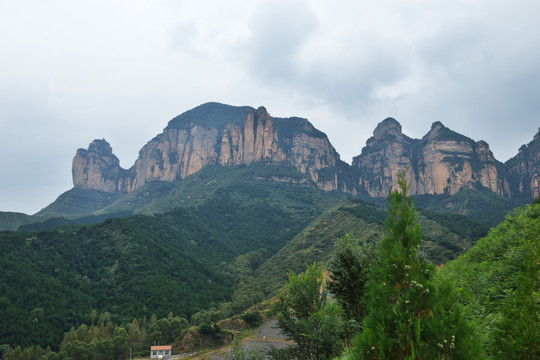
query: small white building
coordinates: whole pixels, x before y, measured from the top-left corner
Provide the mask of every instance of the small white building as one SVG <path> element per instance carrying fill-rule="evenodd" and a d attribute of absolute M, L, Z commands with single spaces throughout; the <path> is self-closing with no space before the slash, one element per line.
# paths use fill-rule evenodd
<path fill-rule="evenodd" d="M 165 360 L 170 358 L 172 353 L 172 346 L 170 345 L 164 345 L 160 346 L 151 346 L 150 358 L 153 359 L 165 359 Z"/>

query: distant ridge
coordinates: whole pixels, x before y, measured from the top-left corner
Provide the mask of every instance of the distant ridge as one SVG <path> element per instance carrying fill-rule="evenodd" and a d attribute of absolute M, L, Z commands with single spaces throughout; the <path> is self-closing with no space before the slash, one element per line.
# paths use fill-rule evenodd
<path fill-rule="evenodd" d="M 464 214 L 479 200 L 482 205 L 492 203 L 496 208 L 494 214 L 505 214 L 509 209 L 539 196 L 540 170 L 540 133 L 536 134 L 530 143 L 521 147 L 518 154 L 504 164 L 495 159 L 486 142 L 473 140 L 448 128 L 438 121 L 434 122 L 427 134 L 420 139 L 414 139 L 403 134 L 401 125 L 395 118 L 385 118 L 376 128 L 359 155 L 354 157 L 351 165 L 343 162 L 325 134 L 316 128 L 306 119 L 297 117 L 273 118 L 264 107 L 232 106 L 210 101 L 187 111 L 169 121 L 163 131 L 141 148 L 138 158 L 130 169 L 122 169 L 108 142 L 102 138 L 91 142 L 87 149 L 78 149 L 74 158 L 72 170 L 74 188 L 61 196 L 37 215 L 51 216 L 103 214 L 117 200 L 137 197 L 147 205 L 175 190 L 174 183 L 197 173 L 206 166 L 222 166 L 229 167 L 259 164 L 266 166 L 290 167 L 307 177 L 321 190 L 341 192 L 380 203 L 393 188 L 398 170 L 406 169 L 411 195 L 423 197 L 421 201 L 433 211 L 458 212 Z M 468 191 L 460 198 L 471 199 L 456 203 L 447 198 Z M 146 186 L 155 182 L 163 183 L 148 192 Z M 136 207 L 124 206 L 121 211 L 133 211 Z M 475 201 L 471 194 L 479 190 Z"/>
<path fill-rule="evenodd" d="M 288 165 L 307 175 L 322 189 L 327 191 L 336 190 L 357 193 L 356 186 L 348 183 L 350 167 L 341 160 L 325 134 L 317 130 L 305 119 L 298 118 L 276 119 L 272 118 L 264 107 L 254 108 L 245 106 L 238 107 L 216 103 L 206 103 L 184 113 L 171 120 L 161 134 L 157 135 L 142 148 L 134 165 L 128 170 L 122 169 L 109 144 L 104 140 L 94 140 L 87 149 L 79 149 L 73 161 L 73 181 L 76 188 L 109 192 L 130 193 L 150 181 L 171 181 L 184 178 L 195 173 L 207 165 L 248 165 L 255 162 L 273 165 Z"/>

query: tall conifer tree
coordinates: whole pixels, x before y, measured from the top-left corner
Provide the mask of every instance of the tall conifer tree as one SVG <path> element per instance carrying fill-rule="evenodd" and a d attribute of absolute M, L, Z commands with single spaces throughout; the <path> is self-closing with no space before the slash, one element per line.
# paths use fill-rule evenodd
<path fill-rule="evenodd" d="M 471 331 L 464 319 L 457 304 L 447 304 L 452 291 L 451 286 L 444 290 L 445 294 L 439 294 L 433 285 L 431 279 L 434 269 L 432 265 L 418 256 L 418 252 L 422 239 L 421 233 L 412 199 L 406 196 L 408 188 L 404 171 L 398 174 L 398 191 L 392 191 L 389 195 L 387 203 L 388 217 L 385 224 L 386 236 L 380 243 L 379 252 L 379 261 L 373 266 L 367 286 L 369 298 L 368 313 L 364 321 L 364 330 L 356 337 L 352 357 L 356 359 L 455 359 L 460 358 L 473 359 L 479 357 L 477 349 L 482 348 L 475 341 Z M 446 300 L 436 301 L 438 296 L 445 296 Z"/>

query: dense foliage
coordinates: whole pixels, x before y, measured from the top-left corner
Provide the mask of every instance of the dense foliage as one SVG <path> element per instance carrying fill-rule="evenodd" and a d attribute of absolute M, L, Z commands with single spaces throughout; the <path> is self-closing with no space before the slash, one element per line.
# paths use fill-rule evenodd
<path fill-rule="evenodd" d="M 139 356 L 146 356 L 151 345 L 159 343 L 177 344 L 188 329 L 189 324 L 186 319 L 175 316 L 171 313 L 165 318 L 158 319 L 154 314 L 148 321 L 146 317 L 140 319 L 136 318 L 126 325 L 118 326 L 111 319 L 111 314 L 106 312 L 98 315 L 94 309 L 89 316 L 90 323 L 81 325 L 77 328 L 72 328 L 64 336 L 58 351 L 53 351 L 49 346 L 45 349 L 39 346 L 33 346 L 23 349 L 19 346 L 7 349 L 4 354 L 0 353 L 0 358 L 8 360 L 31 360 L 35 359 L 44 360 L 97 360 L 108 359 L 121 360 L 128 359 L 130 355 Z"/>
<path fill-rule="evenodd" d="M 52 231 L 35 233 L 0 233 L 0 267 L 2 274 L 0 281 L 0 317 L 2 321 L 0 336 L 1 342 L 23 346 L 35 344 L 57 347 L 64 333 L 72 326 L 77 326 L 92 309 L 110 312 L 120 319 L 156 314 L 161 317 L 172 311 L 186 317 L 214 302 L 225 300 L 230 297 L 230 282 L 210 265 L 232 252 L 228 246 L 212 239 L 211 235 L 186 212 L 178 212 L 173 217 L 178 221 L 176 232 L 171 229 L 175 226 L 163 218 L 135 217 L 109 220 L 97 226 L 84 227 L 75 232 Z"/>
<path fill-rule="evenodd" d="M 305 272 L 297 275 L 289 273 L 289 281 L 286 285 L 284 291 L 274 305 L 273 309 L 277 315 L 278 326 L 288 340 L 293 340 L 296 344 L 281 351 L 291 358 L 306 360 L 316 360 L 331 359 L 340 354 L 343 348 L 344 337 L 339 305 L 329 300 L 323 275 L 323 269 L 315 263 L 307 267 Z"/>
<path fill-rule="evenodd" d="M 371 268 L 377 260 L 377 254 L 375 245 L 370 243 L 359 244 L 358 240 L 349 234 L 336 240 L 333 257 L 328 266 L 329 274 L 328 289 L 342 308 L 342 314 L 347 341 L 361 329 L 363 320 L 367 312 L 366 291 L 366 286 Z"/>
<path fill-rule="evenodd" d="M 12 359 L 92 358 L 103 351 L 111 351 L 110 342 L 116 335 L 121 352 L 125 331 L 133 348 L 145 349 L 152 342 L 177 341 L 184 334 L 188 319 L 202 332 L 221 334 L 220 320 L 234 314 L 240 314 L 255 303 L 262 301 L 289 280 L 282 302 L 288 301 L 308 288 L 298 285 L 315 281 L 321 292 L 310 292 L 316 306 L 295 327 L 305 352 L 320 358 L 335 356 L 362 325 L 368 329 L 382 320 L 374 315 L 363 319 L 376 308 L 393 314 L 397 333 L 406 328 L 409 336 L 395 341 L 400 346 L 410 340 L 416 349 L 442 349 L 447 358 L 474 358 L 469 346 L 482 339 L 491 357 L 500 358 L 510 349 L 522 358 L 538 349 L 534 339 L 539 318 L 526 317 L 537 312 L 538 228 L 537 204 L 529 206 L 506 222 L 503 230 L 492 230 L 489 248 L 485 239 L 459 260 L 443 268 L 435 282 L 431 280 L 434 269 L 424 258 L 438 264 L 445 263 L 462 253 L 486 233 L 486 227 L 462 215 L 419 211 L 407 226 L 394 229 L 384 224 L 387 213 L 376 206 L 319 191 L 311 181 L 291 168 L 256 165 L 232 168 L 208 167 L 184 181 L 172 184 L 147 183 L 146 194 L 158 194 L 153 202 L 142 192 L 112 204 L 101 214 L 79 219 L 57 218 L 36 226 L 70 225 L 55 230 L 0 232 L 0 345 L 0 354 L 6 354 L 9 344 Z M 368 257 L 382 238 L 410 238 L 410 242 L 421 246 L 410 251 L 381 243 L 380 255 Z M 315 261 L 329 266 L 331 285 L 324 287 L 318 270 L 307 268 L 311 275 L 292 275 Z M 393 289 L 362 289 L 376 267 L 367 260 L 386 258 L 371 277 L 393 285 Z M 134 211 L 147 214 L 112 219 L 91 226 L 79 223 L 109 217 L 115 211 Z M 73 332 L 101 333 L 94 328 L 111 323 L 104 337 L 64 337 Z M 243 320 L 255 326 L 261 321 L 256 312 L 242 315 Z M 474 319 L 481 335 L 472 338 L 474 330 L 463 318 L 464 313 Z M 373 300 L 375 294 L 397 299 L 395 305 Z M 109 320 L 93 323 L 100 317 L 87 315 L 109 312 Z M 423 242 L 417 241 L 415 229 L 418 224 L 422 226 Z M 329 288 L 335 299 L 334 303 L 322 299 Z M 238 347 L 230 355 L 243 357 L 247 351 Z M 350 358 L 363 346 L 359 336 Z M 393 271 L 392 282 L 383 275 L 384 269 Z M 418 323 L 421 329 L 420 337 L 412 330 Z M 409 279 L 405 278 L 405 266 L 410 266 Z M 295 308 L 289 305 L 278 311 L 285 312 Z M 179 317 L 165 318 L 172 310 Z M 428 345 L 421 345 L 427 337 L 431 338 Z M 409 235 L 398 235 L 405 228 Z M 407 318 L 407 312 L 417 317 Z"/>
<path fill-rule="evenodd" d="M 453 195 L 448 194 L 438 195 L 421 195 L 413 197 L 417 208 L 424 209 L 438 213 L 443 213 L 464 214 L 468 217 L 478 222 L 491 226 L 495 226 L 499 223 L 504 220 L 506 214 L 514 208 L 527 202 L 527 199 L 517 198 L 508 198 L 497 195 L 488 189 L 483 188 L 477 189 L 464 189 Z"/>
<path fill-rule="evenodd" d="M 22 213 L 12 212 L 0 212 L 0 231 L 11 230 L 17 230 L 19 226 L 31 222 L 35 222 L 41 220 L 43 221 L 44 219 L 40 217 L 27 215 Z"/>
<path fill-rule="evenodd" d="M 535 202 L 515 211 L 502 223 L 490 231 L 489 235 L 481 240 L 472 248 L 457 260 L 450 263 L 439 271 L 438 278 L 442 281 L 452 281 L 458 290 L 459 299 L 467 307 L 484 334 L 485 347 L 492 358 L 517 359 L 540 359 L 540 310 L 539 287 L 540 265 L 540 200 Z"/>
<path fill-rule="evenodd" d="M 422 238 L 415 211 L 410 198 L 406 196 L 406 182 L 401 175 L 400 180 L 401 192 L 394 191 L 389 197 L 386 235 L 379 245 L 376 260 L 367 265 L 365 256 L 370 249 L 363 248 L 349 234 L 336 242 L 334 256 L 329 265 L 331 282 L 325 286 L 321 276 L 322 270 L 314 265 L 298 276 L 290 273 L 285 292 L 276 304 L 280 328 L 299 344 L 303 339 L 317 340 L 310 347 L 313 351 L 331 337 L 336 345 L 347 345 L 339 336 L 346 337 L 350 321 L 356 322 L 355 309 L 365 309 L 368 315 L 363 318 L 363 328 L 359 328 L 353 346 L 344 350 L 340 359 L 481 359 L 487 356 L 494 359 L 539 359 L 540 302 L 538 297 L 540 226 L 540 199 L 516 211 L 459 259 L 450 263 L 438 272 L 418 252 Z M 332 298 L 342 305 L 341 312 L 342 321 L 337 325 L 334 319 L 326 314 L 326 324 L 335 324 L 334 335 L 321 339 L 317 326 L 298 326 L 318 323 L 321 317 L 312 313 L 308 315 L 294 309 L 319 309 L 328 288 L 334 289 Z M 304 351 L 299 346 L 289 349 L 289 358 L 330 358 L 330 354 L 322 355 Z M 274 351 L 274 359 L 287 358 Z"/>
<path fill-rule="evenodd" d="M 384 234 L 383 224 L 387 213 L 382 209 L 370 204 L 357 200 L 344 200 L 335 207 L 324 213 L 286 244 L 273 256 L 253 272 L 254 279 L 250 284 L 251 289 L 260 285 L 264 293 L 269 294 L 278 289 L 287 281 L 287 272 L 292 271 L 297 273 L 303 270 L 304 264 L 313 262 L 328 263 L 331 259 L 335 240 L 349 234 L 361 242 L 378 243 Z M 461 253 L 472 246 L 479 238 L 487 233 L 487 227 L 458 214 L 441 214 L 425 213 L 421 211 L 417 219 L 423 228 L 424 239 L 420 249 L 430 261 L 436 264 L 441 264 L 456 258 Z"/>
<path fill-rule="evenodd" d="M 0 232 L 0 322 L 0 343 L 25 346 L 37 344 L 57 348 L 64 333 L 72 326 L 78 326 L 92 309 L 111 312 L 118 321 L 155 314 L 163 317 L 171 311 L 185 317 L 222 302 L 232 301 L 223 314 L 239 313 L 263 298 L 247 288 L 235 289 L 232 284 L 242 284 L 242 272 L 247 271 L 251 274 L 262 263 L 336 199 L 326 195 L 311 184 L 299 184 L 269 181 L 268 177 L 285 176 L 288 170 L 243 167 L 235 176 L 246 179 L 245 184 L 225 180 L 201 201 L 191 206 L 152 216 L 141 215 L 112 219 L 99 224 L 36 232 Z M 193 183 L 210 182 L 203 171 Z M 244 257 L 252 257 L 247 269 L 242 266 Z M 253 183 L 253 177 L 260 180 Z"/>

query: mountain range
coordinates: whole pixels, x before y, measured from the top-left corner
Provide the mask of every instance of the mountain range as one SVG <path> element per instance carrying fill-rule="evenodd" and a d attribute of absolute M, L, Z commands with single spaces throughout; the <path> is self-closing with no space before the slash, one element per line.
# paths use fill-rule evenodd
<path fill-rule="evenodd" d="M 264 107 L 237 107 L 215 103 L 206 103 L 184 113 L 171 120 L 163 131 L 143 146 L 134 165 L 128 169 L 123 169 L 106 140 L 95 140 L 85 149 L 78 149 L 74 158 L 72 170 L 74 189 L 37 214 L 46 216 L 83 215 L 100 210 L 152 182 L 171 182 L 184 179 L 209 165 L 236 166 L 258 163 L 276 166 L 290 166 L 306 176 L 324 191 L 337 191 L 368 199 L 384 198 L 393 189 L 398 171 L 406 169 L 411 195 L 454 195 L 464 190 L 483 190 L 505 198 L 523 202 L 538 197 L 540 170 L 540 131 L 530 143 L 521 147 L 518 154 L 505 163 L 496 160 L 485 141 L 475 141 L 448 128 L 439 122 L 434 122 L 429 132 L 420 139 L 412 139 L 402 133 L 401 125 L 394 118 L 388 118 L 379 123 L 359 155 L 354 157 L 351 166 L 342 160 L 326 135 L 314 127 L 308 120 L 300 118 L 272 118 Z M 100 196 L 90 205 L 86 199 L 85 209 L 73 210 L 74 204 L 80 202 L 81 190 L 99 192 Z"/>
<path fill-rule="evenodd" d="M 406 168 L 424 238 L 421 250 L 430 261 L 441 264 L 457 257 L 486 235 L 489 227 L 500 222 L 509 210 L 538 196 L 538 182 L 540 162 L 540 132 L 515 156 L 504 164 L 496 160 L 484 141 L 475 141 L 436 122 L 422 139 L 412 139 L 403 134 L 399 123 L 391 117 L 382 121 L 351 165 L 343 162 L 327 137 L 304 118 L 272 118 L 264 108 L 238 107 L 209 102 L 171 119 L 164 131 L 143 146 L 134 165 L 124 170 L 106 140 L 93 140 L 86 149 L 78 149 L 73 160 L 73 187 L 35 215 L 0 213 L 0 231 L 0 238 L 0 319 L 7 319 L 0 328 L 0 343 L 57 347 L 66 331 L 88 321 L 88 315 L 94 310 L 111 313 L 116 322 L 123 323 L 153 315 L 164 317 L 170 312 L 188 318 L 199 312 L 222 303 L 229 313 L 237 314 L 274 293 L 286 280 L 288 270 L 301 271 L 306 263 L 329 261 L 336 238 L 350 234 L 364 242 L 378 242 L 382 236 L 386 211 L 379 206 L 392 188 L 398 171 Z"/>

